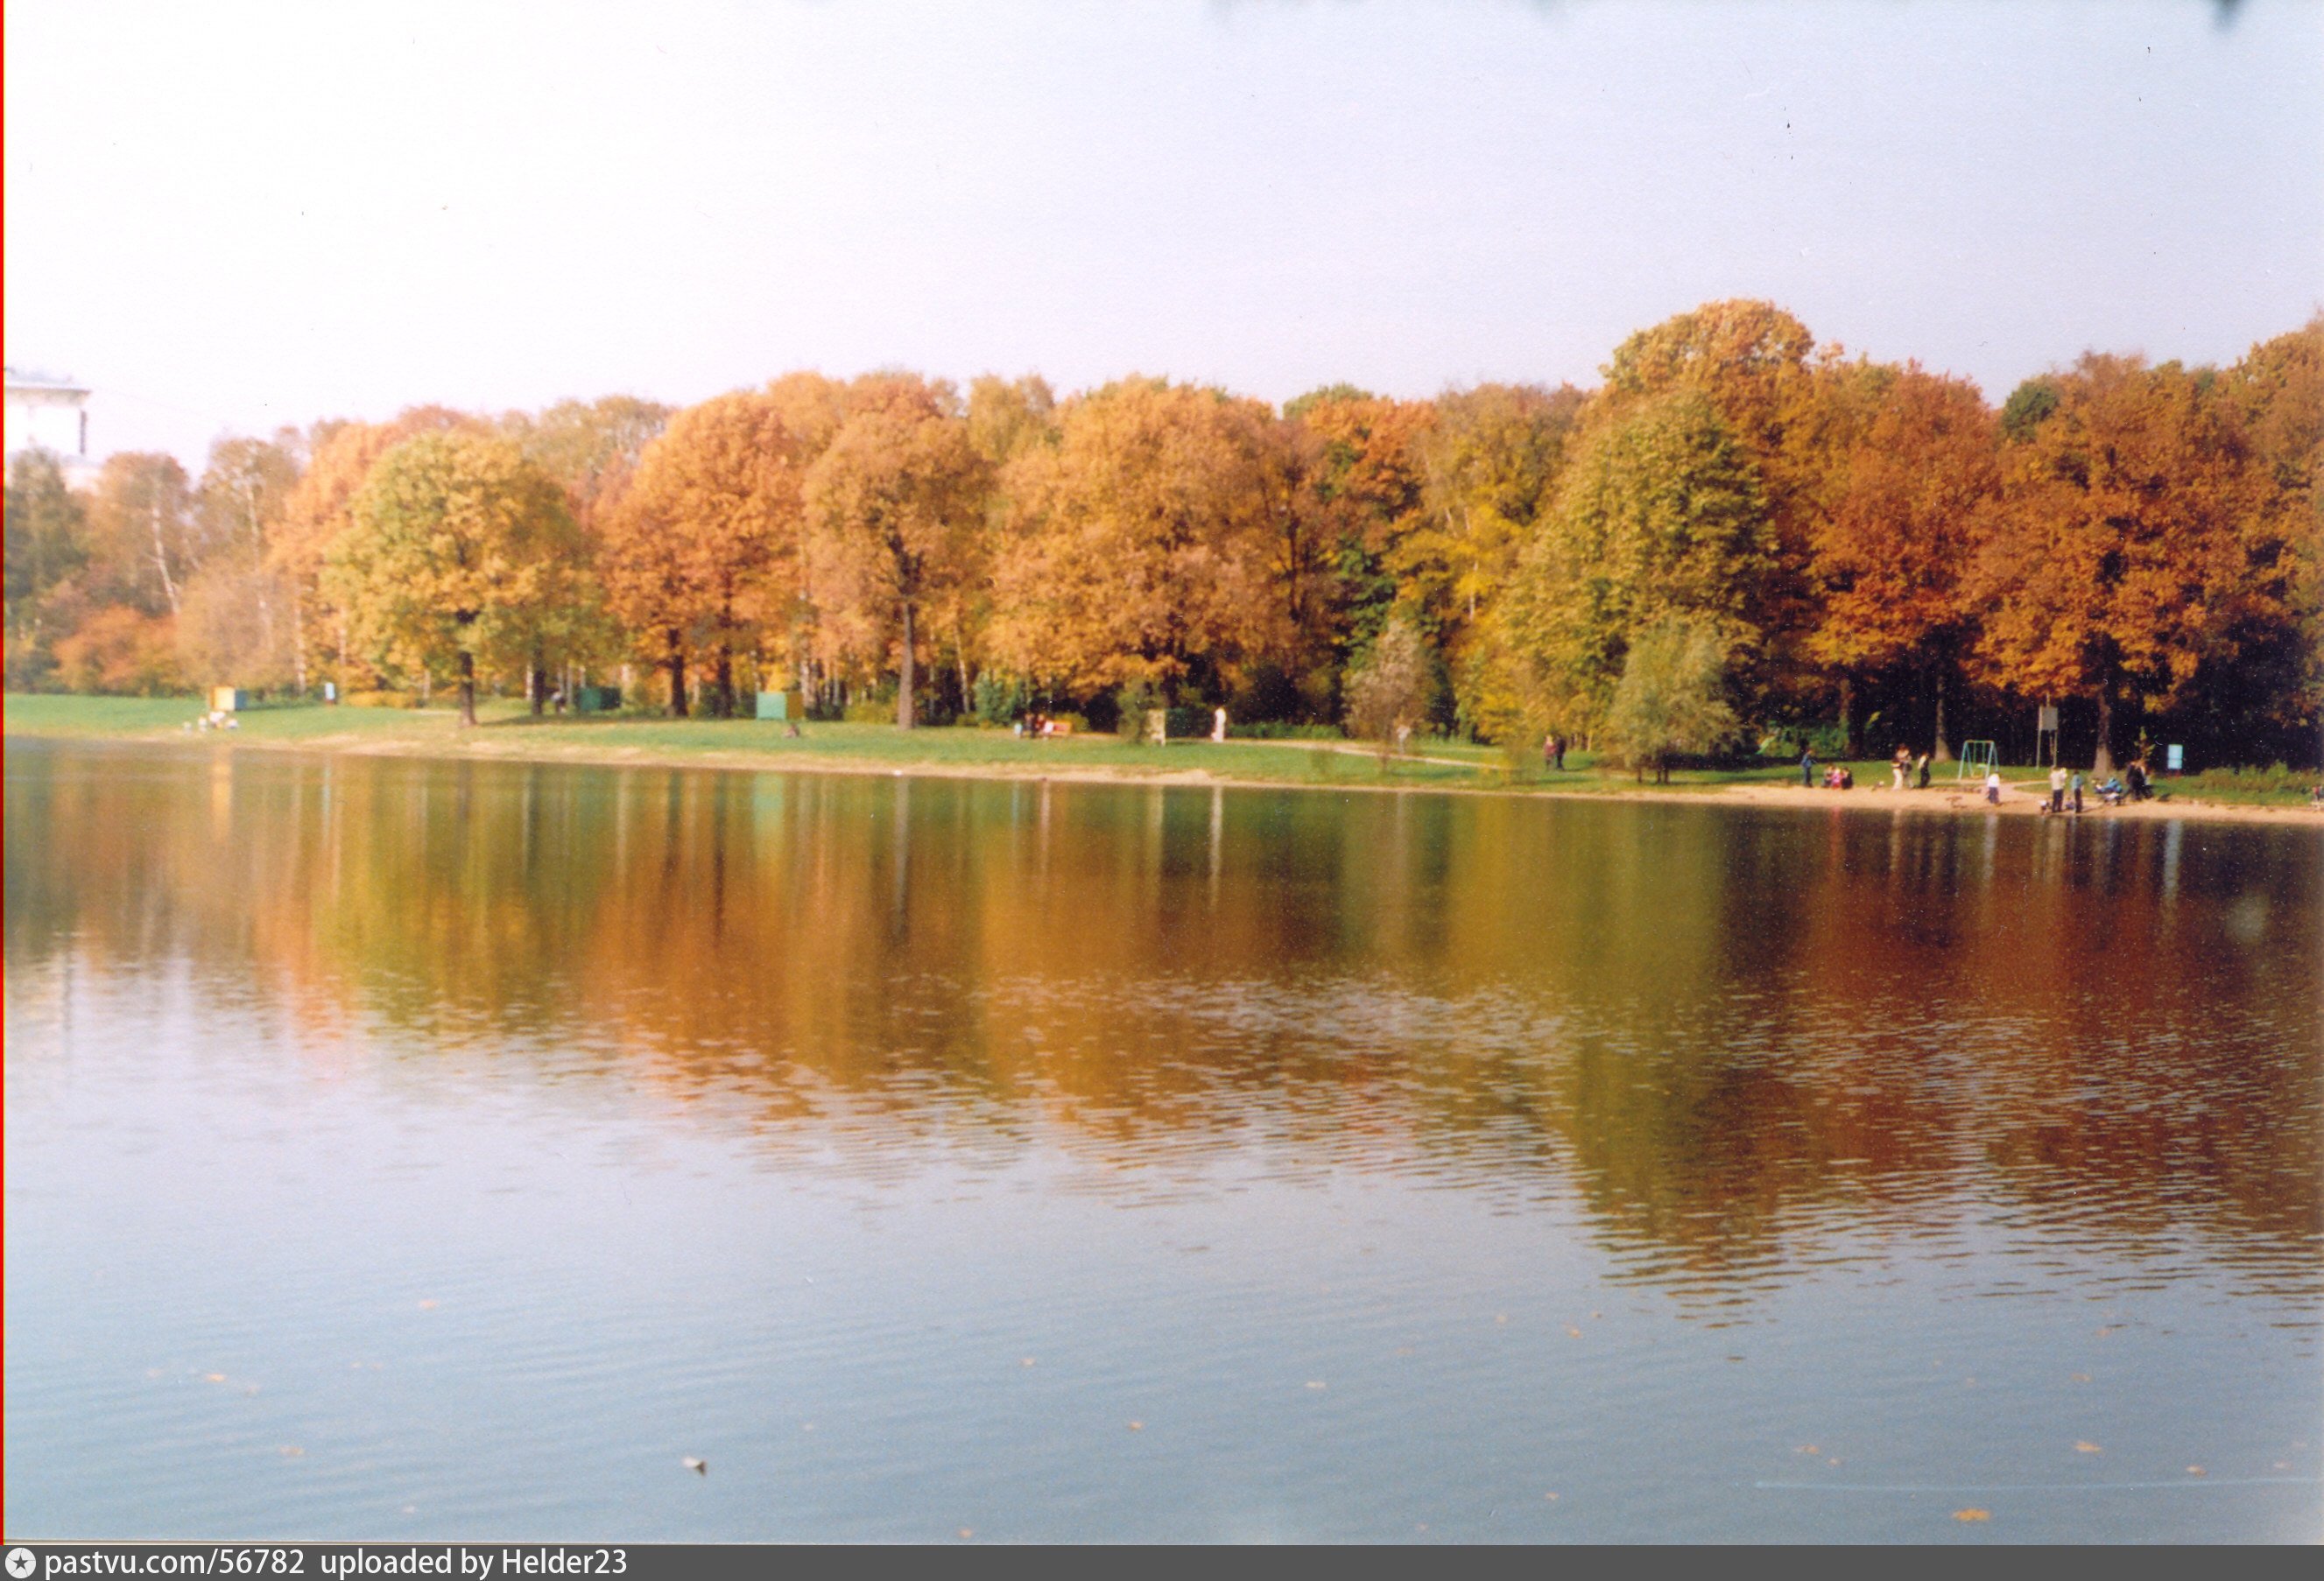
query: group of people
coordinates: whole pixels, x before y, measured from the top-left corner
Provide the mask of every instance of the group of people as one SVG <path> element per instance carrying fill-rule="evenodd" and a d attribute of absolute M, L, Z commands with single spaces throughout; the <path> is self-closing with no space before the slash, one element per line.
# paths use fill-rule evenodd
<path fill-rule="evenodd" d="M 1564 758 L 1570 742 L 1562 734 L 1553 733 L 1545 737 L 1542 749 L 1544 767 L 1561 771 L 1564 768 Z"/>
<path fill-rule="evenodd" d="M 1891 759 L 1892 788 L 1902 791 L 1915 786 L 1925 790 L 1930 786 L 1930 753 L 1914 754 L 1909 748 L 1899 746 Z M 1842 763 L 1825 767 L 1821 782 L 1823 788 L 1846 790 L 1854 788 L 1853 771 Z M 1817 762 L 1812 747 L 1804 748 L 1800 760 L 1803 787 L 1813 788 L 1818 785 Z"/>

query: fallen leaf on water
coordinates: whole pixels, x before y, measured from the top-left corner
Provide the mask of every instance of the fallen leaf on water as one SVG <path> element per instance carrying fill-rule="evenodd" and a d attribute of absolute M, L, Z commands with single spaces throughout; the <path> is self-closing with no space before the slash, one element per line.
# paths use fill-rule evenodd
<path fill-rule="evenodd" d="M 1819 1455 L 1821 1451 L 1818 1446 L 1812 1444 L 1798 1446 L 1795 1452 L 1799 1454 L 1811 1456 Z"/>
<path fill-rule="evenodd" d="M 2070 1382 L 2086 1383 L 2092 1381 L 2091 1374 L 2085 1373 L 2077 1373 L 2070 1374 Z"/>
<path fill-rule="evenodd" d="M 205 1381 L 218 1383 L 222 1383 L 227 1381 L 226 1375 L 221 1373 L 210 1373 L 204 1374 Z"/>
<path fill-rule="evenodd" d="M 2102 1337 L 2108 1336 L 2118 1330 L 2121 1325 L 2107 1325 L 2099 1328 L 2095 1330 L 2096 1337 Z"/>
<path fill-rule="evenodd" d="M 1322 1391 L 1326 1389 L 1327 1383 L 1322 1381 L 1310 1381 L 1304 1384 L 1305 1388 L 1311 1391 Z"/>
<path fill-rule="evenodd" d="M 2089 1454 L 2098 1454 L 2103 1452 L 2101 1447 L 2087 1440 L 2077 1440 L 2073 1448 L 2079 1452 Z"/>
<path fill-rule="evenodd" d="M 1840 1457 L 1828 1457 L 1827 1464 L 1833 1466 L 1837 1466 L 1842 1464 Z"/>
<path fill-rule="evenodd" d="M 693 1471 L 698 1475 L 706 1475 L 706 1460 L 694 1457 L 686 1457 L 681 1458 L 681 1465 L 684 1468 Z"/>
<path fill-rule="evenodd" d="M 1507 1313 L 1496 1313 L 1494 1322 L 1498 1325 L 1505 1325 L 1509 1321 Z"/>
<path fill-rule="evenodd" d="M 2199 1465 L 2190 1465 L 2186 1469 L 2188 1475 L 2201 1477 L 2206 1475 L 2205 1468 Z"/>
<path fill-rule="evenodd" d="M 1545 1502 L 1557 1502 L 1560 1497 L 1558 1492 L 1545 1492 L 1544 1497 Z"/>
<path fill-rule="evenodd" d="M 973 1538 L 974 1534 L 973 1528 L 964 1527 L 958 1530 L 958 1537 L 964 1540 Z"/>
<path fill-rule="evenodd" d="M 1035 1357 L 1028 1356 L 1020 1358 L 1020 1365 L 1027 1368 L 1034 1367 L 1037 1364 Z"/>
<path fill-rule="evenodd" d="M 1566 1330 L 1569 1337 L 1577 1338 L 1582 1337 L 1582 1330 L 1577 1327 L 1568 1325 Z"/>
<path fill-rule="evenodd" d="M 418 1302 L 419 1309 L 424 1310 L 436 1309 L 439 1303 L 436 1299 L 423 1299 Z"/>
<path fill-rule="evenodd" d="M 305 1452 L 302 1447 L 293 1445 L 284 1445 L 280 1448 L 280 1454 L 285 1457 L 300 1457 L 304 1456 Z"/>
<path fill-rule="evenodd" d="M 1968 1522 L 1978 1522 L 1989 1521 L 1991 1518 L 1990 1511 L 1979 1508 L 1971 1507 L 1959 1510 L 1952 1512 L 1952 1518 L 1958 1521 Z"/>
<path fill-rule="evenodd" d="M 1127 1423 L 1129 1430 L 1135 1431 L 1142 1431 L 1145 1425 L 1142 1420 L 1133 1420 Z"/>

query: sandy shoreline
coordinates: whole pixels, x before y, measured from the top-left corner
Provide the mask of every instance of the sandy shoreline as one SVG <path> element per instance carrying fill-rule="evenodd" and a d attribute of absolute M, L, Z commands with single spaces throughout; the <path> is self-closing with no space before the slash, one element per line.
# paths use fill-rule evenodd
<path fill-rule="evenodd" d="M 1572 776 L 1546 786 L 1516 787 L 1382 782 L 1372 779 L 1302 781 L 1222 774 L 1205 769 L 1137 769 L 1102 765 L 893 763 L 865 758 L 800 755 L 770 761 L 765 752 L 559 743 L 485 739 L 434 740 L 343 734 L 290 740 L 10 731 L 21 739 L 117 741 L 197 751 L 248 750 L 621 768 L 709 768 L 728 771 L 1278 790 L 1338 794 L 1480 795 L 1744 806 L 1799 812 L 1908 813 L 1918 816 L 2040 816 L 2045 785 L 2032 778 L 2006 786 L 1998 805 L 1986 804 L 1980 790 L 1967 783 L 1898 792 L 1883 784 L 1843 791 L 1773 783 L 1682 787 L 1591 788 L 1594 779 Z M 2272 824 L 2324 831 L 2324 811 L 2206 802 L 2174 798 L 2108 807 L 2089 797 L 2079 821 L 2186 822 Z"/>

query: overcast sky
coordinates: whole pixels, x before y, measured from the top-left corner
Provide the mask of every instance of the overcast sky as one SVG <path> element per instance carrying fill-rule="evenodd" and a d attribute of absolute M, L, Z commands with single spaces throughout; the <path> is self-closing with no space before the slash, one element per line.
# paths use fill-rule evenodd
<path fill-rule="evenodd" d="M 2249 0 L 2225 19 L 2211 3 L 1709 5 L 1154 0 L 1152 4 L 801 4 L 139 5 L 12 0 L 5 6 L 5 356 L 91 384 L 94 448 L 169 448 L 198 466 L 214 436 L 438 401 L 487 411 L 626 391 L 681 404 L 804 366 L 842 375 L 897 363 L 955 379 L 1038 370 L 1065 391 L 1136 371 L 1216 382 L 1276 401 L 1334 380 L 1409 397 L 1484 380 L 1590 382 L 1622 336 L 1709 299 L 1766 296 L 1847 347 L 1972 376 L 1997 400 L 2019 380 L 2093 347 L 2223 363 L 2324 306 L 2324 5 Z"/>

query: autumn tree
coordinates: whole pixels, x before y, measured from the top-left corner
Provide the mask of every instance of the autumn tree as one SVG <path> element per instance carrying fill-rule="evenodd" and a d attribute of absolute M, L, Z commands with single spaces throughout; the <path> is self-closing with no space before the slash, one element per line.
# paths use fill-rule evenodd
<path fill-rule="evenodd" d="M 523 455 L 566 487 L 577 518 L 587 520 L 604 500 L 636 468 L 648 445 L 664 430 L 674 409 L 633 396 L 615 394 L 589 403 L 576 400 L 560 400 L 535 414 L 511 412 L 501 419 L 501 430 L 518 444 Z"/>
<path fill-rule="evenodd" d="M 1268 492 L 1258 481 L 1269 459 L 1251 444 L 1257 416 L 1221 391 L 1134 377 L 1069 400 L 1058 409 L 1058 442 L 1021 452 L 1006 472 L 1012 512 L 995 570 L 997 648 L 1018 672 L 1070 689 L 1087 691 L 1136 683 L 1171 692 L 1199 669 L 1215 678 L 1220 666 L 1266 651 L 1282 637 L 1281 607 L 1269 576 Z"/>
<path fill-rule="evenodd" d="M 2319 493 L 2319 470 L 2324 470 L 2324 314 L 2300 329 L 2255 345 L 2226 376 L 2222 397 L 2230 403 L 2249 446 L 2251 497 L 2242 519 L 2246 558 L 2255 584 L 2251 628 L 2243 633 L 2236 674 L 2220 678 L 2221 703 L 2238 710 L 2246 720 L 2309 731 L 2324 763 L 2324 493 Z"/>
<path fill-rule="evenodd" d="M 1969 582 L 1969 596 L 1984 615 L 1977 651 L 1994 683 L 2031 699 L 2089 698 L 2097 707 L 2096 770 L 2112 772 L 2116 712 L 2126 702 L 2163 708 L 2181 701 L 2200 670 L 2232 657 L 2255 592 L 2240 523 L 2249 498 L 2245 441 L 2214 377 L 2170 363 L 2150 368 L 2138 358 L 2089 354 L 2056 381 L 2055 408 L 2003 451 L 2001 507 Z"/>
<path fill-rule="evenodd" d="M 215 441 L 193 501 L 207 557 L 184 591 L 176 630 L 180 658 L 190 676 L 266 688 L 285 684 L 305 690 L 304 651 L 297 638 L 297 590 L 275 562 L 287 512 L 302 467 L 303 438 L 293 430 L 284 429 L 270 439 L 234 436 Z"/>
<path fill-rule="evenodd" d="M 1867 429 L 1849 453 L 1832 509 L 1811 524 L 1811 570 L 1819 616 L 1806 644 L 1809 657 L 1832 673 L 1849 678 L 1904 671 L 1929 703 L 1934 757 L 1950 761 L 1943 704 L 1973 622 L 1961 586 L 1989 525 L 1999 481 L 1998 434 L 1994 416 L 1975 386 L 1909 366 L 1890 381 Z"/>
<path fill-rule="evenodd" d="M 771 397 L 736 391 L 680 411 L 644 452 L 630 484 L 607 517 L 603 569 L 612 609 L 655 662 L 668 668 L 672 713 L 687 715 L 688 668 L 695 654 L 708 655 L 713 711 L 723 715 L 733 712 L 736 658 L 756 655 L 770 624 L 779 624 L 797 589 L 801 565 L 799 449 Z"/>
<path fill-rule="evenodd" d="M 1404 590 L 1392 567 L 1403 562 L 1399 553 L 1407 536 L 1426 525 L 1427 478 L 1423 453 L 1435 410 L 1428 402 L 1393 400 L 1342 385 L 1323 388 L 1286 403 L 1285 417 L 1311 434 L 1320 449 L 1310 479 L 1330 563 L 1323 623 L 1336 659 L 1342 665 L 1378 640 Z M 1416 618 L 1423 594 L 1415 593 Z"/>
<path fill-rule="evenodd" d="M 426 669 L 451 668 L 458 678 L 460 722 L 474 726 L 475 682 L 480 664 L 522 662 L 530 641 L 529 616 L 568 600 L 578 536 L 562 489 L 509 441 L 463 433 L 411 438 L 381 457 L 351 506 L 352 525 L 332 546 L 327 557 L 330 589 L 349 611 L 357 640 L 386 664 Z"/>
<path fill-rule="evenodd" d="M 899 729 L 914 728 L 918 649 L 927 636 L 921 616 L 936 600 L 957 597 L 979 577 L 989 464 L 972 442 L 968 425 L 944 393 L 931 391 L 926 401 L 887 400 L 853 416 L 840 427 L 807 473 L 803 486 L 819 599 L 825 620 L 858 652 L 882 665 L 892 650 L 898 680 L 897 719 Z"/>
<path fill-rule="evenodd" d="M 147 614 L 174 613 L 203 549 L 189 476 L 174 457 L 161 453 L 119 452 L 106 459 L 88 507 L 88 541 L 96 596 L 106 602 L 133 604 Z"/>
<path fill-rule="evenodd" d="M 348 611 L 333 603 L 325 587 L 324 573 L 330 547 L 352 527 L 352 502 L 367 481 L 373 465 L 384 453 L 410 437 L 429 434 L 483 433 L 485 426 L 475 418 L 439 406 L 411 407 L 382 425 L 334 419 L 314 424 L 306 436 L 307 464 L 288 495 L 267 556 L 267 567 L 290 586 L 291 634 L 298 687 L 304 691 L 321 642 L 337 656 L 335 669 L 342 691 L 347 687 L 351 627 Z"/>

